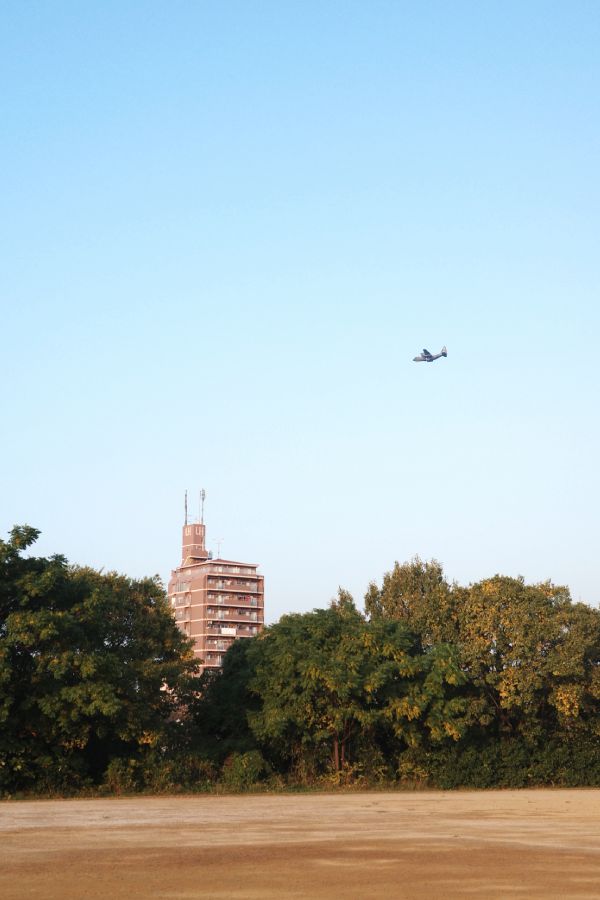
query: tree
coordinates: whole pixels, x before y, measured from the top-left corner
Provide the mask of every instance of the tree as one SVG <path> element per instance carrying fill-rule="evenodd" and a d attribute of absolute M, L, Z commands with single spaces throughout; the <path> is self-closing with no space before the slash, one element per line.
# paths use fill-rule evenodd
<path fill-rule="evenodd" d="M 147 748 L 160 744 L 192 686 L 192 676 L 196 669 L 190 642 L 178 631 L 158 577 L 133 580 L 115 573 L 102 574 L 91 569 L 69 566 L 64 557 L 39 558 L 22 555 L 40 534 L 36 529 L 25 526 L 13 528 L 8 542 L 0 541 L 0 783 L 4 791 L 30 787 L 62 788 L 101 779 L 111 757 L 123 755 L 138 756 Z"/>
<path fill-rule="evenodd" d="M 257 709 L 259 699 L 248 689 L 254 673 L 254 659 L 250 653 L 255 637 L 234 642 L 224 656 L 221 669 L 205 670 L 198 683 L 198 698 L 192 708 L 193 723 L 193 742 L 196 750 L 216 763 L 222 764 L 230 754 L 250 752 L 256 748 L 256 740 L 248 725 L 248 714 Z"/>
<path fill-rule="evenodd" d="M 308 752 L 318 759 L 325 749 L 332 769 L 337 772 L 352 760 L 352 752 L 362 742 L 374 744 L 376 731 L 386 731 L 395 737 L 396 755 L 406 746 L 425 740 L 457 739 L 461 730 L 462 701 L 453 694 L 452 685 L 458 685 L 462 677 L 449 648 L 438 648 L 436 652 L 424 653 L 418 639 L 401 623 L 385 621 L 366 622 L 346 592 L 340 592 L 339 599 L 329 609 L 285 616 L 261 635 L 249 651 L 254 660 L 254 674 L 249 687 L 261 700 L 260 708 L 249 715 L 250 725 L 258 740 L 284 759 L 293 760 Z"/>
<path fill-rule="evenodd" d="M 425 646 L 450 641 L 455 637 L 455 622 L 452 589 L 445 578 L 441 564 L 435 560 L 424 562 L 416 555 L 410 562 L 401 564 L 396 561 L 392 570 L 384 574 L 381 589 L 372 581 L 365 596 L 365 612 L 374 620 L 380 618 L 402 621 L 419 634 Z"/>
<path fill-rule="evenodd" d="M 546 582 L 527 586 L 523 579 L 497 575 L 466 588 L 446 583 L 440 564 L 434 561 L 424 563 L 417 557 L 403 565 L 395 563 L 393 570 L 384 575 L 381 589 L 372 582 L 365 598 L 367 610 L 373 620 L 386 619 L 403 622 L 420 635 L 424 645 L 433 647 L 439 641 L 455 647 L 466 682 L 463 692 L 467 704 L 465 714 L 472 725 L 485 729 L 488 735 L 519 735 L 531 741 L 539 741 L 549 733 L 589 729 L 599 731 L 600 669 L 600 612 L 582 604 L 573 604 L 567 588 Z"/>
<path fill-rule="evenodd" d="M 584 605 L 572 603 L 568 589 L 548 582 L 527 586 L 522 578 L 510 578 L 497 575 L 457 592 L 457 619 L 461 661 L 470 679 L 485 700 L 487 708 L 482 718 L 483 724 L 494 718 L 502 733 L 518 733 L 533 740 L 558 729 L 597 725 L 599 712 L 600 612 Z"/>

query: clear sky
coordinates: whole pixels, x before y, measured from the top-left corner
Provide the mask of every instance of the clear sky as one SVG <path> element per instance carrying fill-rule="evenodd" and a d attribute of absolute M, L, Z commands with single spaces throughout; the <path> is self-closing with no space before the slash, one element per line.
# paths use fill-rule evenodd
<path fill-rule="evenodd" d="M 415 554 L 440 559 L 449 578 L 465 583 L 498 573 L 570 585 L 574 599 L 600 602 L 598 522 L 600 511 L 600 252 L 600 5 L 594 1 L 451 2 L 288 0 L 230 2 L 8 1 L 0 9 L 1 210 L 0 265 L 2 411 L 0 533 L 25 522 L 43 530 L 36 553 L 63 552 L 71 562 L 166 578 L 179 561 L 184 489 L 195 514 L 197 490 L 205 487 L 208 546 L 223 538 L 222 556 L 259 563 L 266 580 L 267 619 L 327 604 L 341 584 L 361 600 L 369 581 Z M 423 346 L 436 353 L 444 343 L 449 356 L 430 365 L 411 362 Z"/>

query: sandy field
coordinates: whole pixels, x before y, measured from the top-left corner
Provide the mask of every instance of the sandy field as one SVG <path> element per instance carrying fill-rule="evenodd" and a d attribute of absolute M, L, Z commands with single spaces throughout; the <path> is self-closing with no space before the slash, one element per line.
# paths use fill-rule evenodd
<path fill-rule="evenodd" d="M 78 900 L 82 898 L 178 898 L 247 898 L 265 900 L 280 898 L 485 898 L 600 898 L 600 790 L 526 790 L 522 791 L 383 793 L 170 797 L 52 801 L 8 802 L 0 804 L 0 897 Z"/>

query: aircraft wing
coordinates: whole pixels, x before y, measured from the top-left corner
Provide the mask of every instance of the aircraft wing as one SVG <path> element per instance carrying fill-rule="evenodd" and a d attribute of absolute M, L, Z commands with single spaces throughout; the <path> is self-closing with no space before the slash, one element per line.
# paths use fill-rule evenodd
<path fill-rule="evenodd" d="M 425 357 L 429 357 L 433 355 L 425 348 L 424 347 L 422 352 Z"/>

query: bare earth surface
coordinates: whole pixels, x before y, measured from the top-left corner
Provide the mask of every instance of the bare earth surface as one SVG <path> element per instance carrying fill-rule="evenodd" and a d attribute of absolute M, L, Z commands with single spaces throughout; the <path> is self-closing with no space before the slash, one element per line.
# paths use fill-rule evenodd
<path fill-rule="evenodd" d="M 209 796 L 15 802 L 0 803 L 0 897 L 78 900 L 82 898 L 178 898 L 247 898 L 251 900 L 377 898 L 600 898 L 600 790 L 526 790 L 518 791 Z"/>

